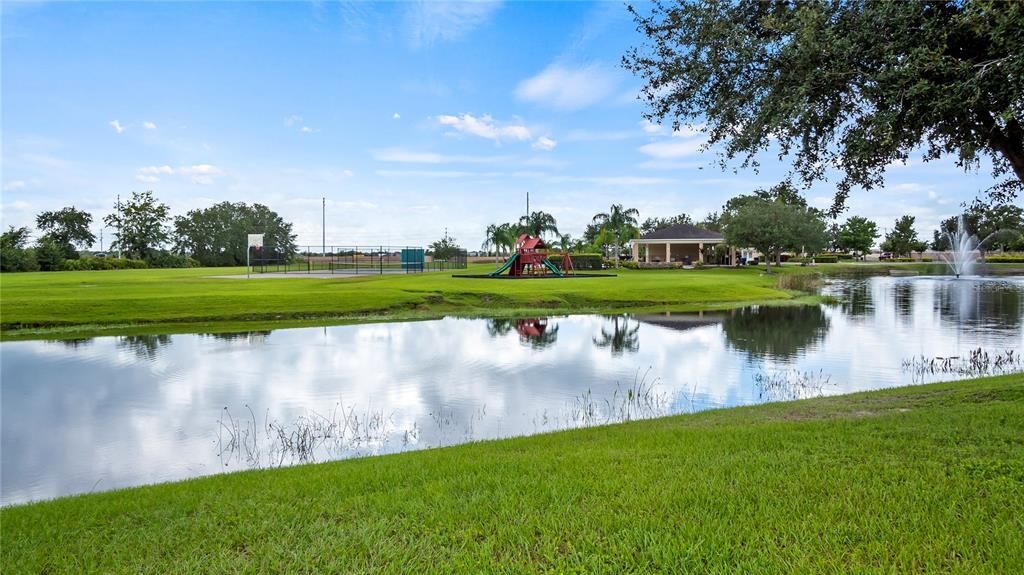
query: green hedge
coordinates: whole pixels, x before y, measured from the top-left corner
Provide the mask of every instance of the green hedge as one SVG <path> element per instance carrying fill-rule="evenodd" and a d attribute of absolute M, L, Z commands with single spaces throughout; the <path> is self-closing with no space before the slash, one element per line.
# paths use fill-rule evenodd
<path fill-rule="evenodd" d="M 1007 254 L 1005 255 L 996 255 L 988 256 L 985 260 L 989 263 L 1024 263 L 1024 254 Z"/>
<path fill-rule="evenodd" d="M 850 253 L 838 252 L 823 252 L 817 257 L 834 257 L 838 260 L 854 260 L 854 255 Z"/>
<path fill-rule="evenodd" d="M 579 270 L 587 270 L 591 271 L 604 269 L 602 267 L 603 258 L 600 254 L 584 253 L 579 254 L 570 254 L 573 262 L 574 269 Z M 556 266 L 561 267 L 562 257 L 557 253 L 550 253 L 549 258 Z"/>
<path fill-rule="evenodd" d="M 788 262 L 801 263 L 810 263 L 812 262 L 821 264 L 832 263 L 838 263 L 839 258 L 835 255 L 830 255 L 822 254 L 812 257 L 795 257 L 789 258 Z"/>
<path fill-rule="evenodd" d="M 75 260 L 64 260 L 59 268 L 63 271 L 93 271 L 106 270 L 129 269 L 139 269 L 149 267 L 147 263 L 142 260 L 110 258 L 101 258 L 86 257 Z"/>
<path fill-rule="evenodd" d="M 167 252 L 161 252 L 150 257 L 147 261 L 150 268 L 189 268 L 200 267 L 201 263 L 196 259 L 187 256 L 174 254 Z"/>

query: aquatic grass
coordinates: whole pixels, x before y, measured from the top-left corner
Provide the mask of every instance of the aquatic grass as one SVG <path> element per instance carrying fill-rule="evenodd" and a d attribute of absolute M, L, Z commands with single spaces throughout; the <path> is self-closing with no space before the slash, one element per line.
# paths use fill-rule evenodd
<path fill-rule="evenodd" d="M 219 475 L 181 482 L 66 498 L 0 510 L 3 529 L 0 563 L 2 573 L 415 573 L 814 573 L 911 572 L 1018 573 L 1024 571 L 1024 464 L 1024 375 L 979 379 L 713 411 L 393 455 Z"/>
<path fill-rule="evenodd" d="M 762 401 L 788 401 L 820 397 L 826 387 L 832 386 L 830 375 L 826 374 L 822 370 L 816 371 L 782 370 L 756 373 L 753 378 L 759 397 Z"/>
<path fill-rule="evenodd" d="M 992 353 L 982 348 L 977 348 L 969 351 L 966 356 L 945 356 L 927 357 L 922 355 L 905 359 L 901 362 L 902 370 L 906 373 L 911 373 L 915 381 L 922 381 L 926 376 L 943 375 L 953 375 L 963 377 L 976 377 L 1024 372 L 1024 356 L 1012 349 Z"/>

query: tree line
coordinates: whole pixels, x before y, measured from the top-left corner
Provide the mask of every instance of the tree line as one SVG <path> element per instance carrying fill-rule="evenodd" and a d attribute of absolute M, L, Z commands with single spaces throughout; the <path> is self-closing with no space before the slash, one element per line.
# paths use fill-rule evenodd
<path fill-rule="evenodd" d="M 515 223 L 493 224 L 487 227 L 482 250 L 493 251 L 496 257 L 510 254 L 520 234 L 555 238 L 549 243 L 556 249 L 575 252 L 593 251 L 613 255 L 616 262 L 629 243 L 642 235 L 680 224 L 686 224 L 723 234 L 726 245 L 741 248 L 753 248 L 764 255 L 767 267 L 772 262 L 781 263 L 783 253 L 818 255 L 825 253 L 846 254 L 855 258 L 864 258 L 881 236 L 880 249 L 896 257 L 907 257 L 930 248 L 937 251 L 949 250 L 948 233 L 955 230 L 961 217 L 966 231 L 984 241 L 981 249 L 1024 250 L 1024 210 L 1012 203 L 1013 196 L 996 190 L 963 206 L 963 214 L 943 220 L 931 244 L 919 238 L 914 215 L 902 215 L 882 237 L 877 223 L 863 216 L 851 216 L 841 223 L 827 212 L 808 205 L 806 199 L 787 181 L 768 189 L 762 189 L 730 199 L 719 212 L 713 212 L 699 222 L 686 213 L 666 218 L 649 218 L 638 224 L 639 210 L 614 203 L 607 212 L 596 214 L 580 239 L 559 232 L 555 218 L 546 212 L 534 212 Z M 724 256 L 723 246 L 718 254 L 710 247 L 708 256 Z"/>
<path fill-rule="evenodd" d="M 109 251 L 122 258 L 150 267 L 237 266 L 246 263 L 247 233 L 264 233 L 264 252 L 271 252 L 274 258 L 291 258 L 296 252 L 296 235 L 292 233 L 292 224 L 264 205 L 239 202 L 221 202 L 207 208 L 193 210 L 171 219 L 169 206 L 157 199 L 151 191 L 133 193 L 127 200 L 116 203 L 112 212 L 103 219 L 104 224 L 115 232 Z M 89 213 L 71 206 L 59 210 L 42 212 L 36 216 L 36 228 L 43 234 L 31 243 L 32 230 L 27 227 L 11 227 L 0 236 L 0 271 L 50 271 L 64 269 L 91 269 L 80 264 L 80 251 L 92 246 L 97 239 L 90 229 L 94 217 Z M 106 261 L 99 269 L 122 267 Z"/>

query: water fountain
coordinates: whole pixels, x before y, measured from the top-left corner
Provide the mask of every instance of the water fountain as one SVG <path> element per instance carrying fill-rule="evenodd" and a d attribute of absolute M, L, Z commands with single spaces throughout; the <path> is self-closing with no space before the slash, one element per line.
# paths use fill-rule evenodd
<path fill-rule="evenodd" d="M 944 254 L 943 258 L 953 274 L 958 278 L 963 275 L 975 275 L 976 262 L 981 248 L 991 240 L 1014 232 L 1014 230 L 1004 229 L 998 230 L 988 235 L 984 239 L 978 240 L 977 236 L 968 232 L 964 220 L 964 216 L 960 215 L 956 221 L 956 228 L 951 232 L 944 232 L 944 236 L 949 244 L 949 251 Z"/>
<path fill-rule="evenodd" d="M 943 254 L 943 258 L 957 279 L 962 275 L 973 275 L 980 243 L 975 235 L 968 232 L 965 225 L 963 215 L 957 218 L 956 228 L 951 232 L 944 232 L 945 237 L 949 243 L 949 251 Z"/>

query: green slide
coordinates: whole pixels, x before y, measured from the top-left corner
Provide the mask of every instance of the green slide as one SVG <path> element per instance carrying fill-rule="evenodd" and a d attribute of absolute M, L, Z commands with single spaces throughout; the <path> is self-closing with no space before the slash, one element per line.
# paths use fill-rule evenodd
<path fill-rule="evenodd" d="M 564 275 L 562 271 L 549 260 L 545 258 L 542 263 L 555 275 L 559 277 L 563 277 Z"/>
<path fill-rule="evenodd" d="M 500 268 L 488 274 L 488 275 L 493 277 L 498 276 L 507 271 L 514 263 L 518 257 L 518 253 L 512 255 Z"/>

